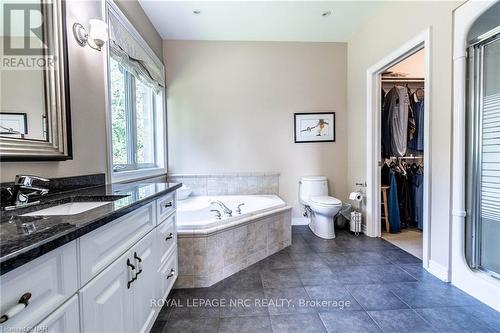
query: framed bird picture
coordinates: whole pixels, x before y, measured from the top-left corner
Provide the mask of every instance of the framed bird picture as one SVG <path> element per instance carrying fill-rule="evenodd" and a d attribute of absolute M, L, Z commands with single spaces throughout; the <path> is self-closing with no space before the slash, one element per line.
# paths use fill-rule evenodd
<path fill-rule="evenodd" d="M 294 116 L 295 143 L 329 142 L 335 142 L 335 112 L 319 112 L 317 113 L 295 113 Z"/>

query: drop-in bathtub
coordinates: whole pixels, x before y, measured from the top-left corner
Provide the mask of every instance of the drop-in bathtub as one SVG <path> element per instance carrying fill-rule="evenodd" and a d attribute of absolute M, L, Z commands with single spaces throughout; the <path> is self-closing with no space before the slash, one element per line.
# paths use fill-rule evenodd
<path fill-rule="evenodd" d="M 179 200 L 177 208 L 177 231 L 182 234 L 187 232 L 200 233 L 208 233 L 223 229 L 230 228 L 254 218 L 268 215 L 287 207 L 286 203 L 282 199 L 276 195 L 227 195 L 223 196 L 196 196 L 190 197 L 184 200 Z M 232 217 L 226 216 L 218 205 L 211 205 L 209 202 L 219 200 L 232 210 Z M 216 209 L 222 212 L 221 219 L 217 219 L 216 213 L 211 211 Z M 241 214 L 237 214 L 237 206 L 243 203 L 244 205 L 240 206 Z"/>
<path fill-rule="evenodd" d="M 177 202 L 177 221 L 179 274 L 176 284 L 177 288 L 207 287 L 259 261 L 291 244 L 291 208 L 282 199 L 275 195 L 228 195 L 226 196 L 194 196 Z M 222 215 L 220 220 L 216 218 L 216 213 L 209 210 L 214 209 L 221 210 L 219 206 L 209 204 L 213 200 L 219 200 L 234 212 L 231 217 Z M 237 206 L 242 203 L 241 214 L 237 214 Z"/>

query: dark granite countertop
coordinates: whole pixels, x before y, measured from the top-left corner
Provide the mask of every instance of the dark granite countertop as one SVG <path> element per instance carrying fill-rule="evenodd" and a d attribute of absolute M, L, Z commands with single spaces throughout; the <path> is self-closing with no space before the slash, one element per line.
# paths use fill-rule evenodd
<path fill-rule="evenodd" d="M 178 189 L 182 185 L 177 183 L 135 183 L 131 184 L 115 184 L 90 187 L 62 193 L 39 205 L 10 211 L 0 211 L 0 276 L 46 253 L 102 226 L 136 209 L 145 205 L 163 195 Z M 107 204 L 75 215 L 29 216 L 19 216 L 26 213 L 54 206 L 71 201 L 75 202 L 88 201 L 111 201 Z"/>

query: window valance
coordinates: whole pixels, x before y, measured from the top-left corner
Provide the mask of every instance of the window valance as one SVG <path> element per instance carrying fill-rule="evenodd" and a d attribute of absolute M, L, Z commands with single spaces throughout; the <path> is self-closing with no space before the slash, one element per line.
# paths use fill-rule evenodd
<path fill-rule="evenodd" d="M 136 30 L 121 13 L 117 13 L 112 10 L 108 10 L 109 42 L 111 55 L 123 66 L 137 77 L 142 80 L 154 86 L 158 89 L 165 87 L 164 67 L 160 59 L 156 56 Z"/>

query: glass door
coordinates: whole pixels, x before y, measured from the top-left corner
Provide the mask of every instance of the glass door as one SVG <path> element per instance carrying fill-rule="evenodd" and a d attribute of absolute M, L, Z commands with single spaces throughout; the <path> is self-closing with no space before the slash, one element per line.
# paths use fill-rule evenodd
<path fill-rule="evenodd" d="M 500 35 L 495 35 L 470 47 L 469 52 L 469 64 L 468 129 L 467 137 L 468 141 L 467 182 L 467 244 L 466 248 L 467 260 L 472 268 L 485 271 L 500 279 Z"/>

